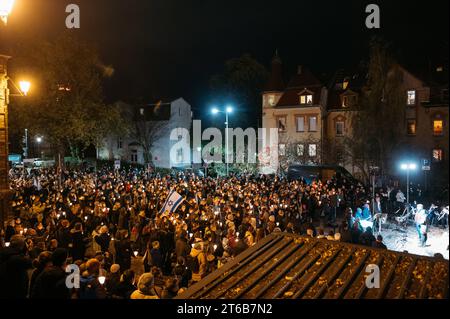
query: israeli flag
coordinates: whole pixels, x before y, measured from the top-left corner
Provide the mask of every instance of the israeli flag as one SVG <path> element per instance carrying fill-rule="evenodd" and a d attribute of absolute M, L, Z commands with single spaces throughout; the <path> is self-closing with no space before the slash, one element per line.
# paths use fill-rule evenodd
<path fill-rule="evenodd" d="M 172 189 L 170 192 L 168 197 L 160 211 L 160 214 L 165 212 L 167 211 L 170 213 L 174 213 L 179 206 L 184 200 L 184 198 L 178 193 L 174 190 Z"/>

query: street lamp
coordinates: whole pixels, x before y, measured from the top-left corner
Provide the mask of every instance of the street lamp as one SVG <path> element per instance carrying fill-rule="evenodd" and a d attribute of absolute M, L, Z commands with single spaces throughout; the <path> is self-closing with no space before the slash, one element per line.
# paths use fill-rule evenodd
<path fill-rule="evenodd" d="M 28 81 L 20 81 L 19 84 L 20 92 L 25 96 L 27 95 L 31 87 L 31 83 Z"/>
<path fill-rule="evenodd" d="M 11 13 L 14 5 L 15 0 L 0 0 L 0 18 L 6 26 L 8 17 Z"/>
<path fill-rule="evenodd" d="M 42 142 L 43 141 L 43 137 L 41 136 L 37 136 L 39 137 L 36 137 L 38 156 L 41 157 L 40 146 L 40 145 Z"/>
<path fill-rule="evenodd" d="M 402 163 L 400 166 L 401 169 L 406 171 L 407 183 L 407 205 L 409 211 L 409 188 L 410 190 L 409 183 L 409 177 L 410 171 L 416 170 L 417 166 L 415 163 L 409 162 L 407 163 Z"/>
<path fill-rule="evenodd" d="M 228 146 L 228 126 L 229 128 L 228 114 L 232 113 L 233 112 L 233 108 L 230 104 L 225 107 L 225 111 L 220 110 L 214 106 L 211 111 L 213 115 L 214 114 L 223 113 L 225 114 L 225 128 L 226 126 L 225 135 L 225 139 L 226 139 L 225 143 L 226 143 L 225 149 L 225 153 L 226 173 L 227 177 L 229 173 L 229 164 L 228 157 L 229 153 Z"/>

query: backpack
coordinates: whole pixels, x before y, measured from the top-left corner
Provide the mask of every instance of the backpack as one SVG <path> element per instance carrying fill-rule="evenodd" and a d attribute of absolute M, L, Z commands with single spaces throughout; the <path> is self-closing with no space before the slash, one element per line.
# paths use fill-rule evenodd
<path fill-rule="evenodd" d="M 198 259 L 198 255 L 197 257 L 193 257 L 190 255 L 189 254 L 186 258 L 186 263 L 188 268 L 194 273 L 198 273 L 200 268 L 200 265 Z"/>

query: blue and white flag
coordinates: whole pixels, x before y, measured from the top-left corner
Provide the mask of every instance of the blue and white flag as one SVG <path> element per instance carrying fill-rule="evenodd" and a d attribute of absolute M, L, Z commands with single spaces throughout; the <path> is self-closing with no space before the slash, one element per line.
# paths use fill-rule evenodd
<path fill-rule="evenodd" d="M 179 206 L 184 200 L 184 198 L 178 193 L 174 190 L 172 189 L 170 192 L 168 197 L 160 211 L 160 214 L 165 212 L 167 211 L 170 213 L 174 213 Z"/>

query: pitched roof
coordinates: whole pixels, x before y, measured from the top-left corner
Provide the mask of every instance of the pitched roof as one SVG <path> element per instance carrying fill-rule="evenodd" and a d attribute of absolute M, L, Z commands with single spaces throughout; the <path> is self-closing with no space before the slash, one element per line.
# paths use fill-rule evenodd
<path fill-rule="evenodd" d="M 322 86 L 322 84 L 318 79 L 308 68 L 303 66 L 299 66 L 297 74 L 292 77 L 287 86 L 287 88 L 299 88 L 315 86 Z"/>
<path fill-rule="evenodd" d="M 299 66 L 297 74 L 292 77 L 282 95 L 280 99 L 275 107 L 281 108 L 290 107 L 296 106 L 297 108 L 300 104 L 300 99 L 299 97 L 305 90 L 311 92 L 313 96 L 313 101 L 312 105 L 318 105 L 320 101 L 322 87 L 322 83 L 316 78 L 308 68 Z M 311 105 L 305 105 L 306 107 L 310 107 Z"/>

